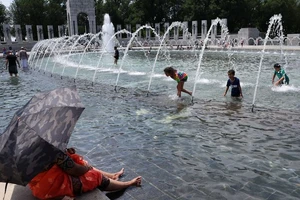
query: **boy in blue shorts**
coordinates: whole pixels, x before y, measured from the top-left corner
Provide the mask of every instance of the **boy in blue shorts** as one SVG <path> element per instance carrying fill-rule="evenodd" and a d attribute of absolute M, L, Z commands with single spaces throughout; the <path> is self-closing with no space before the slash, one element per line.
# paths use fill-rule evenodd
<path fill-rule="evenodd" d="M 230 85 L 231 87 L 231 96 L 234 97 L 243 97 L 242 92 L 242 90 L 240 84 L 240 80 L 236 77 L 235 76 L 235 71 L 232 69 L 228 71 L 228 76 L 229 78 L 226 85 L 226 89 L 224 95 L 225 97 L 229 88 Z"/>
<path fill-rule="evenodd" d="M 288 86 L 289 82 L 289 78 L 285 72 L 285 71 L 283 68 L 282 70 L 280 64 L 276 63 L 275 65 L 274 63 L 274 69 L 275 69 L 272 80 L 272 84 L 273 84 L 276 86 L 284 84 L 284 81 Z M 279 80 L 275 82 L 275 84 L 274 83 L 274 81 L 276 74 Z"/>

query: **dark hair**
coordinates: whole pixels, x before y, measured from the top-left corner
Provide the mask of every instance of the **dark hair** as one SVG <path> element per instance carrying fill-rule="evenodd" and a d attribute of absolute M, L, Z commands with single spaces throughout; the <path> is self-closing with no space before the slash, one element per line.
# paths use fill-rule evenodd
<path fill-rule="evenodd" d="M 173 74 L 175 71 L 176 70 L 172 67 L 166 67 L 164 70 L 165 73 L 169 74 Z"/>
<path fill-rule="evenodd" d="M 227 72 L 230 74 L 231 74 L 235 75 L 235 71 L 232 69 Z"/>
<path fill-rule="evenodd" d="M 281 67 L 280 64 L 276 63 L 275 65 L 274 63 L 274 68 L 280 68 Z"/>

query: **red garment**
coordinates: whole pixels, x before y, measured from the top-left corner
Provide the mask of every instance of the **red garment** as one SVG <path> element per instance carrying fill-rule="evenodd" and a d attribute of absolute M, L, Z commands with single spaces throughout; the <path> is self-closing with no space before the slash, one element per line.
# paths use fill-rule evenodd
<path fill-rule="evenodd" d="M 40 173 L 36 176 L 30 181 L 29 186 L 34 196 L 40 199 L 48 199 L 58 197 L 68 196 L 73 197 L 75 196 L 73 190 L 72 184 L 70 176 L 65 172 L 57 165 L 55 164 L 49 170 Z M 82 184 L 82 192 L 85 192 L 93 190 L 99 186 L 102 180 L 102 175 L 99 171 L 95 169 L 91 169 L 83 175 L 79 177 Z M 76 164 L 85 165 L 88 163 L 80 155 L 76 154 L 68 154 Z"/>

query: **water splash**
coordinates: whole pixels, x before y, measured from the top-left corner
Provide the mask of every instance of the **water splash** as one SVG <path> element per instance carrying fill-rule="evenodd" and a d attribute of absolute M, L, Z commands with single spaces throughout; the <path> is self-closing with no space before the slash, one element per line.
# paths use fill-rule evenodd
<path fill-rule="evenodd" d="M 168 28 L 164 34 L 164 35 L 160 43 L 160 45 L 157 51 L 156 58 L 155 56 L 155 61 L 154 61 L 151 73 L 149 82 L 147 92 L 147 96 L 150 90 L 150 87 L 152 80 L 154 72 L 154 71 L 160 50 L 165 41 L 166 36 L 169 34 L 170 30 L 174 28 L 175 27 L 181 27 L 184 31 L 185 32 L 187 31 L 187 27 L 184 26 L 186 25 L 180 22 L 173 22 Z"/>
<path fill-rule="evenodd" d="M 124 61 L 127 55 L 127 53 L 132 42 L 136 37 L 137 33 L 143 29 L 151 29 L 152 31 L 159 40 L 160 40 L 160 36 L 156 33 L 155 29 L 148 25 L 144 25 L 139 28 L 133 33 L 131 38 L 128 43 L 124 53 L 124 56 L 123 56 L 121 64 L 119 68 L 119 72 L 117 78 L 115 86 L 115 91 L 118 83 L 121 70 L 124 63 Z"/>
<path fill-rule="evenodd" d="M 113 52 L 114 48 L 114 45 L 111 39 L 111 38 L 114 34 L 115 31 L 114 28 L 113 24 L 110 19 L 110 17 L 107 13 L 104 15 L 104 19 L 102 29 L 102 36 L 103 46 L 102 50 L 105 51 L 109 52 Z"/>
<path fill-rule="evenodd" d="M 221 30 L 223 34 L 222 34 L 224 37 L 224 41 L 228 33 L 228 29 L 226 25 L 225 25 L 221 19 L 217 18 L 212 22 L 212 23 L 208 31 L 203 43 L 202 50 L 201 48 L 199 59 L 198 66 L 195 77 L 195 81 L 192 93 L 193 94 L 192 99 L 193 102 L 193 97 L 195 93 L 196 89 L 197 80 L 200 76 L 201 75 L 200 71 L 201 65 L 202 60 L 205 48 L 208 41 L 208 38 L 211 32 L 213 27 L 218 25 L 219 23 L 221 26 Z"/>
<path fill-rule="evenodd" d="M 56 42 L 51 51 L 49 55 L 45 66 L 44 71 L 46 71 L 49 61 L 54 52 L 54 51 L 59 43 L 67 38 L 67 36 L 66 36 L 56 39 Z"/>
<path fill-rule="evenodd" d="M 85 37 L 93 35 L 92 33 L 89 33 L 82 35 L 78 37 L 78 38 L 74 43 L 69 51 L 69 53 L 67 57 L 67 62 L 69 59 L 70 55 L 71 55 L 73 50 L 75 46 L 79 44 L 80 39 L 84 38 Z M 65 69 L 66 66 L 64 65 L 61 75 L 61 78 L 63 76 Z"/>
<path fill-rule="evenodd" d="M 264 38 L 264 43 L 263 48 L 261 52 L 261 56 L 260 60 L 258 73 L 257 75 L 257 79 L 256 81 L 254 93 L 252 105 L 252 112 L 253 112 L 255 104 L 256 97 L 260 74 L 261 72 L 262 64 L 264 57 L 266 45 L 271 31 L 272 30 L 272 26 L 277 22 L 280 22 L 280 23 L 277 24 L 281 24 L 281 22 L 282 17 L 280 13 L 279 15 L 274 15 L 274 16 L 270 18 L 269 24 L 265 39 Z M 281 31 L 282 29 L 282 24 L 281 26 Z"/>
<path fill-rule="evenodd" d="M 79 35 L 74 35 L 70 37 L 65 41 L 60 49 L 57 54 L 59 56 L 66 51 L 65 46 L 70 42 L 71 42 L 71 44 L 74 39 L 75 38 L 77 37 L 78 39 Z M 54 63 L 52 67 L 51 76 L 54 72 L 54 70 L 56 66 L 57 62 L 58 61 L 54 60 Z"/>
<path fill-rule="evenodd" d="M 98 38 L 101 33 L 102 35 L 102 32 L 98 32 L 100 33 L 95 34 L 90 40 L 86 46 L 80 58 L 80 60 L 78 64 L 78 66 L 76 70 L 76 72 L 74 78 L 75 79 L 77 78 L 78 72 L 84 56 L 86 53 L 87 49 L 89 49 L 91 44 L 94 39 Z M 105 44 L 107 45 L 111 45 L 111 44 L 106 42 Z M 104 47 L 102 51 L 106 50 L 105 49 Z M 103 43 L 104 45 L 104 42 Z"/>

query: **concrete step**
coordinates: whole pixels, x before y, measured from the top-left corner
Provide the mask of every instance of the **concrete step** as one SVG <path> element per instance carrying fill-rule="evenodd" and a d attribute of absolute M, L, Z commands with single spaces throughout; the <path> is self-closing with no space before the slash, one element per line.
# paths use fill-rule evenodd
<path fill-rule="evenodd" d="M 4 195 L 5 187 L 5 183 L 0 183 L 0 200 L 38 200 L 34 197 L 33 196 L 29 188 L 27 187 L 17 185 L 13 184 L 8 184 L 7 191 L 5 195 L 5 198 L 3 199 Z M 85 193 L 78 197 L 76 197 L 76 200 L 109 200 L 109 199 L 104 193 L 97 189 L 94 190 L 90 192 L 86 193 Z"/>

